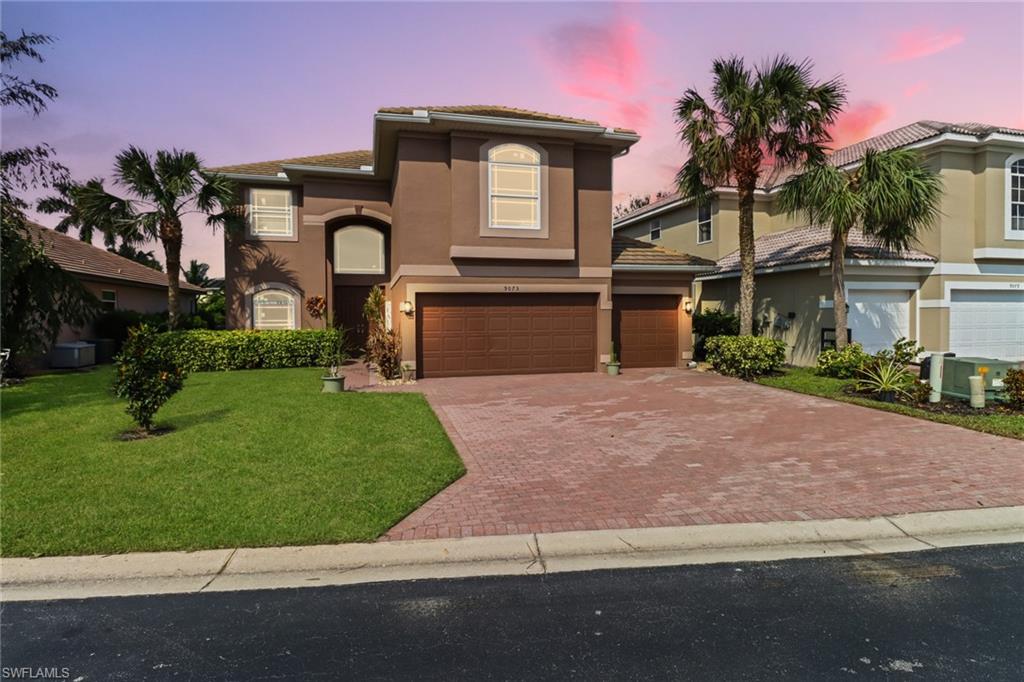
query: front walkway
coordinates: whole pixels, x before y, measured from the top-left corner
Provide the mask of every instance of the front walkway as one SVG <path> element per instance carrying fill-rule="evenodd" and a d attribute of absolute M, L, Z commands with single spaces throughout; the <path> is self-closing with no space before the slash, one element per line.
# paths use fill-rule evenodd
<path fill-rule="evenodd" d="M 467 474 L 394 527 L 384 539 L 407 539 L 720 523 L 862 517 L 935 510 L 1024 505 L 1024 442 L 688 370 L 631 370 L 616 378 L 600 374 L 509 376 L 426 380 L 398 389 L 424 392 L 467 465 Z"/>

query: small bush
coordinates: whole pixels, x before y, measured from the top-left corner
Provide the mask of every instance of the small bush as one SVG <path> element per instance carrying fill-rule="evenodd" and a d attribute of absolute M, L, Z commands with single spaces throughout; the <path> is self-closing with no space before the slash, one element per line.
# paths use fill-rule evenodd
<path fill-rule="evenodd" d="M 706 340 L 707 359 L 714 369 L 724 374 L 749 380 L 755 377 L 778 371 L 785 361 L 786 347 L 784 342 L 766 337 L 748 336 L 715 336 Z"/>
<path fill-rule="evenodd" d="M 709 338 L 717 336 L 735 336 L 739 334 L 739 318 L 720 309 L 712 309 L 707 311 L 693 314 L 692 323 L 692 329 L 695 336 L 694 355 L 696 359 L 703 361 L 706 357 L 706 343 Z"/>
<path fill-rule="evenodd" d="M 379 326 L 370 335 L 367 344 L 367 357 L 376 367 L 378 372 L 386 379 L 394 379 L 400 376 L 402 347 L 401 337 L 397 330 L 387 330 Z"/>
<path fill-rule="evenodd" d="M 914 341 L 902 337 L 893 344 L 893 349 L 885 349 L 878 352 L 875 356 L 876 359 L 883 360 L 889 360 L 898 365 L 904 367 L 916 361 L 919 355 L 924 352 L 923 346 Z"/>
<path fill-rule="evenodd" d="M 857 390 L 874 396 L 884 401 L 891 402 L 897 397 L 908 398 L 914 398 L 914 385 L 918 383 L 916 378 L 906 370 L 905 366 L 889 357 L 880 354 L 858 371 L 858 378 L 855 385 Z"/>
<path fill-rule="evenodd" d="M 122 352 L 116 359 L 115 390 L 116 395 L 128 401 L 127 411 L 140 428 L 148 432 L 152 429 L 154 416 L 161 406 L 181 389 L 186 375 L 168 348 L 158 342 L 158 336 L 149 325 L 143 324 L 129 330 Z"/>
<path fill-rule="evenodd" d="M 844 379 L 853 378 L 857 373 L 871 358 L 858 343 L 850 343 L 842 350 L 829 349 L 820 353 L 817 360 L 816 374 L 822 376 Z"/>
<path fill-rule="evenodd" d="M 1004 386 L 1005 396 L 1010 405 L 1016 409 L 1024 410 L 1024 369 L 1009 369 L 1004 380 Z"/>
<path fill-rule="evenodd" d="M 157 337 L 157 345 L 166 349 L 184 370 L 188 372 L 317 366 L 330 366 L 336 358 L 340 331 L 333 329 L 322 330 L 309 329 L 303 330 L 190 330 L 161 333 Z"/>

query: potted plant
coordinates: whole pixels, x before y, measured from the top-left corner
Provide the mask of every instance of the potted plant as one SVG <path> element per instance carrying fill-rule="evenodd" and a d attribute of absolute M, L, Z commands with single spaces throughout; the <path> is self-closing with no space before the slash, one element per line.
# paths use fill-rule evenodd
<path fill-rule="evenodd" d="M 617 376 L 620 372 L 620 364 L 615 349 L 614 341 L 611 346 L 610 358 L 607 364 L 607 371 L 609 376 Z"/>
<path fill-rule="evenodd" d="M 344 391 L 345 378 L 342 372 L 343 365 L 350 357 L 347 349 L 346 330 L 338 326 L 336 330 L 337 335 L 331 347 L 325 355 L 327 366 L 322 377 L 322 393 L 339 393 Z"/>

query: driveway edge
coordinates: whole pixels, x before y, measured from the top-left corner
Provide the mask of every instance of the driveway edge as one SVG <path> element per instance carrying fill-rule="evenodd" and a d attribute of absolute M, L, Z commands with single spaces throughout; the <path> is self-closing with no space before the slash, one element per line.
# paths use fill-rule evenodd
<path fill-rule="evenodd" d="M 526 575 L 615 568 L 775 560 L 815 557 L 882 554 L 959 546 L 1024 542 L 1024 506 L 916 513 L 902 515 L 809 521 L 728 524 L 403 541 L 293 547 L 252 548 L 91 556 L 0 559 L 0 586 L 2 601 L 19 601 L 307 587 L 402 580 L 500 575 Z"/>

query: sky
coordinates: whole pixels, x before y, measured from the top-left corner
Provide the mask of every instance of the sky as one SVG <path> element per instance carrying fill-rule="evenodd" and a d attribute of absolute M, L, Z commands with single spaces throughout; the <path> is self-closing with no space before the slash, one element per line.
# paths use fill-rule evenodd
<path fill-rule="evenodd" d="M 689 87 L 708 93 L 712 59 L 737 54 L 753 64 L 780 53 L 813 61 L 816 79 L 844 78 L 850 100 L 834 132 L 837 147 L 917 120 L 976 121 L 1024 128 L 1024 4 L 832 3 L 302 3 L 295 2 L 51 3 L 4 2 L 0 22 L 8 35 L 24 31 L 52 34 L 58 42 L 44 49 L 46 64 L 18 66 L 17 73 L 55 85 L 61 96 L 38 119 L 4 110 L 2 121 L 3 148 L 48 141 L 77 180 L 109 176 L 115 154 L 131 143 L 149 150 L 173 148 L 193 149 L 210 166 L 367 148 L 371 145 L 373 111 L 383 106 L 498 104 L 593 119 L 638 130 L 643 139 L 614 166 L 616 199 L 670 189 L 673 175 L 685 158 L 672 115 L 674 101 Z M 209 262 L 213 274 L 223 274 L 223 239 L 194 218 L 187 223 L 183 258 Z M 56 216 L 37 216 L 44 225 L 55 225 Z"/>

